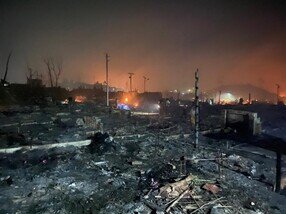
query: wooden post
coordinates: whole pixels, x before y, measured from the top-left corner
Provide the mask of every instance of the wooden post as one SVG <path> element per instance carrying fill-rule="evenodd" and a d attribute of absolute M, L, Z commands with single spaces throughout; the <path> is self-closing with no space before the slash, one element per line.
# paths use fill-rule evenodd
<path fill-rule="evenodd" d="M 109 106 L 109 70 L 108 68 L 109 56 L 110 55 L 106 54 L 106 104 L 108 108 Z"/>
<path fill-rule="evenodd" d="M 222 153 L 220 149 L 218 152 L 218 178 L 221 179 L 222 177 L 222 170 L 221 166 L 222 162 Z"/>
<path fill-rule="evenodd" d="M 279 93 L 280 85 L 278 84 L 276 84 L 277 88 L 277 105 L 278 105 L 280 100 L 279 99 L 280 94 Z"/>
<path fill-rule="evenodd" d="M 198 68 L 195 73 L 195 148 L 197 148 L 199 141 L 199 85 L 198 87 L 199 81 L 199 79 Z"/>
<path fill-rule="evenodd" d="M 224 119 L 223 128 L 226 128 L 227 126 L 228 114 L 228 110 L 224 110 Z"/>
<path fill-rule="evenodd" d="M 276 162 L 276 179 L 275 192 L 279 192 L 281 187 L 281 154 L 280 152 L 276 152 L 276 157 L 277 155 Z"/>

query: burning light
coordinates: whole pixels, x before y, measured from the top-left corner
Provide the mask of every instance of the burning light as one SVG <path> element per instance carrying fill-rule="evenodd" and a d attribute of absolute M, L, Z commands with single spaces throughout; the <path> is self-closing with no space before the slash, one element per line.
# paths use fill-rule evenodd
<path fill-rule="evenodd" d="M 76 96 L 75 99 L 76 104 L 77 103 L 81 103 L 85 102 L 87 98 L 84 96 L 78 95 L 80 96 Z"/>
<path fill-rule="evenodd" d="M 120 98 L 118 102 L 123 104 L 123 103 L 129 106 L 129 107 L 136 108 L 140 106 L 140 103 L 137 97 L 137 94 L 132 92 L 128 92 L 130 93 L 124 93 L 124 95 Z"/>
<path fill-rule="evenodd" d="M 60 103 L 65 105 L 69 103 L 68 99 L 63 100 L 65 101 L 60 101 L 62 102 Z"/>
<path fill-rule="evenodd" d="M 221 103 L 226 104 L 230 104 L 236 102 L 236 97 L 230 93 L 225 93 L 221 94 Z"/>

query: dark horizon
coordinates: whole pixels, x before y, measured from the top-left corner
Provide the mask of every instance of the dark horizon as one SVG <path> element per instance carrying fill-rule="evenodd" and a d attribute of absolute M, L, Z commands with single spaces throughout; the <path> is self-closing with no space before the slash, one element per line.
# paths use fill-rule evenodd
<path fill-rule="evenodd" d="M 204 91 L 223 85 L 232 84 L 251 84 L 265 89 L 271 92 L 275 92 L 277 83 L 281 84 L 281 92 L 286 94 L 286 89 L 283 83 L 286 79 L 286 1 L 278 1 L 162 1 L 64 1 L 13 1 L 0 0 L 0 72 L 2 77 L 4 73 L 6 60 L 9 53 L 13 49 L 8 77 L 8 81 L 15 82 L 25 82 L 26 68 L 27 64 L 43 73 L 45 69 L 43 59 L 47 57 L 62 58 L 64 65 L 64 71 L 61 81 L 65 79 L 78 80 L 91 83 L 98 81 L 103 82 L 105 77 L 105 63 L 104 55 L 107 51 L 111 55 L 110 68 L 110 83 L 115 86 L 125 88 L 128 81 L 128 72 L 135 73 L 133 86 L 141 91 L 143 86 L 143 76 L 149 76 L 148 91 L 174 89 L 185 90 L 193 86 L 193 75 L 196 68 L 200 68 L 201 86 Z"/>

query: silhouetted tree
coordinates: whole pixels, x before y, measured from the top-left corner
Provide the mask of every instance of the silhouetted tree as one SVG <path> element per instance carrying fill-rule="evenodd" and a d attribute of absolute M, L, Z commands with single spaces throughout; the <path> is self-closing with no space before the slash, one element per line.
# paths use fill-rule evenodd
<path fill-rule="evenodd" d="M 57 87 L 58 85 L 59 80 L 61 73 L 62 75 L 63 68 L 62 64 L 62 60 L 55 61 L 54 58 L 49 57 L 44 59 L 44 63 L 46 64 L 48 77 L 50 84 L 51 87 Z"/>

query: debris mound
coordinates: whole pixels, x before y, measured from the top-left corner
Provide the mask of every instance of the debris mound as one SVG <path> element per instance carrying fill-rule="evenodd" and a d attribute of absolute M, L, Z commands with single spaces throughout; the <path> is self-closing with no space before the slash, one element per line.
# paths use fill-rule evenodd
<path fill-rule="evenodd" d="M 88 145 L 88 149 L 91 154 L 96 153 L 100 154 L 100 155 L 110 150 L 115 149 L 114 145 L 112 144 L 113 142 L 112 138 L 106 133 L 97 132 L 92 136 L 87 139 L 91 139 L 91 143 Z"/>

